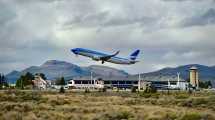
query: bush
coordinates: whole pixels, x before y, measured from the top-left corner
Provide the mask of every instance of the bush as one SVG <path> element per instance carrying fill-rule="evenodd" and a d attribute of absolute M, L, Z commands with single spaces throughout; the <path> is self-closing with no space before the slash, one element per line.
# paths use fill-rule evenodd
<path fill-rule="evenodd" d="M 157 91 L 156 87 L 152 85 L 149 86 L 148 85 L 144 91 L 146 93 L 156 93 Z"/>
<path fill-rule="evenodd" d="M 103 87 L 102 92 L 106 92 L 106 90 L 108 89 L 104 88 Z"/>
<path fill-rule="evenodd" d="M 41 94 L 37 92 L 22 92 L 20 96 L 19 97 L 20 99 L 24 101 L 28 100 L 32 100 L 37 101 L 41 100 L 42 98 Z"/>
<path fill-rule="evenodd" d="M 15 102 L 19 101 L 17 102 L 30 101 L 38 101 L 42 100 L 42 96 L 41 93 L 33 91 L 34 92 L 28 92 L 14 91 L 11 91 L 7 92 L 3 93 L 5 94 L 0 94 L 0 101 L 17 101 Z"/>
<path fill-rule="evenodd" d="M 101 92 L 106 92 L 107 90 L 107 88 L 103 87 L 105 88 L 99 88 L 98 91 Z"/>
<path fill-rule="evenodd" d="M 65 93 L 65 91 L 64 87 L 61 87 L 59 91 L 59 93 Z"/>
<path fill-rule="evenodd" d="M 159 98 L 159 94 L 155 93 L 148 93 L 142 92 L 138 95 L 140 95 L 140 97 L 149 98 L 153 98 L 158 99 Z"/>
<path fill-rule="evenodd" d="M 136 93 L 136 88 L 134 87 L 132 87 L 131 90 L 132 93 Z"/>
<path fill-rule="evenodd" d="M 153 95 L 150 93 L 148 93 L 142 92 L 141 91 L 140 96 L 145 98 L 149 98 Z"/>
<path fill-rule="evenodd" d="M 165 120 L 177 120 L 177 114 L 173 113 L 167 113 L 164 117 Z"/>
<path fill-rule="evenodd" d="M 85 91 L 85 93 L 90 93 L 90 92 L 89 88 L 86 88 Z"/>
<path fill-rule="evenodd" d="M 179 94 L 176 94 L 175 97 L 177 99 L 186 99 L 190 97 L 186 94 L 181 94 L 183 93 Z"/>
<path fill-rule="evenodd" d="M 14 111 L 9 111 L 11 112 L 6 112 L 2 117 L 2 119 L 6 120 L 10 120 L 8 119 L 13 120 L 22 120 L 22 114 L 18 113 L 20 112 Z M 1 117 L 0 116 L 0 118 L 1 118 Z"/>
<path fill-rule="evenodd" d="M 131 112 L 125 111 L 121 111 L 117 112 L 111 112 L 105 113 L 93 119 L 94 120 L 128 120 L 134 118 L 134 116 Z"/>
<path fill-rule="evenodd" d="M 124 112 L 120 112 L 114 117 L 112 118 L 115 118 L 117 120 L 127 119 L 132 118 L 134 117 L 132 113 L 131 115 L 131 113 L 127 111 L 122 111 Z"/>
<path fill-rule="evenodd" d="M 200 117 L 202 116 L 196 113 L 192 113 L 190 114 L 185 114 L 182 118 L 181 120 L 201 120 L 202 117 Z"/>
<path fill-rule="evenodd" d="M 193 105 L 197 105 L 196 106 L 207 104 L 209 102 L 204 98 L 197 98 L 193 99 Z"/>

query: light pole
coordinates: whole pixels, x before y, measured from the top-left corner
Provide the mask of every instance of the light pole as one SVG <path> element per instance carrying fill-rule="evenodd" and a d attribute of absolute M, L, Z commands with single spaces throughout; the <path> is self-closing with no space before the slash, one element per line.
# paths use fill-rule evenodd
<path fill-rule="evenodd" d="M 92 83 L 93 79 L 92 72 L 91 70 L 90 81 L 92 86 L 93 84 Z M 95 85 L 95 80 L 94 83 Z M 94 86 L 93 87 L 94 89 Z"/>
<path fill-rule="evenodd" d="M 141 76 L 139 72 L 138 79 L 138 91 L 140 91 L 140 88 Z"/>

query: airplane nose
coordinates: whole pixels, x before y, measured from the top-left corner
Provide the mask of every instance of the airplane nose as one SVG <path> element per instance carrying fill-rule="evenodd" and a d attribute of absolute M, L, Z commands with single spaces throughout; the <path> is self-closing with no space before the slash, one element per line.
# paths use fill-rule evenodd
<path fill-rule="evenodd" d="M 75 49 L 71 49 L 71 51 L 75 54 L 77 54 L 77 50 Z"/>

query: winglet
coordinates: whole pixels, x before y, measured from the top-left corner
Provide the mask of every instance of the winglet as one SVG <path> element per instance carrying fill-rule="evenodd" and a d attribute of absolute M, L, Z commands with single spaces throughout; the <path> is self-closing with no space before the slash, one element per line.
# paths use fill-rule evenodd
<path fill-rule="evenodd" d="M 99 58 L 103 61 L 106 61 L 112 57 L 113 57 L 119 54 L 120 51 L 118 51 L 112 55 L 109 55 L 101 57 Z M 103 62 L 102 61 L 102 63 L 103 63 Z"/>
<path fill-rule="evenodd" d="M 112 55 L 114 56 L 118 55 L 120 51 L 118 51 L 114 54 Z"/>

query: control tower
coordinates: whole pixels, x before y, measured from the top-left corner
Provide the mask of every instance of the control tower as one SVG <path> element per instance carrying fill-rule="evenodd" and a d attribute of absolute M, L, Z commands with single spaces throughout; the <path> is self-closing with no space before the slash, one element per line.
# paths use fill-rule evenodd
<path fill-rule="evenodd" d="M 194 86 L 197 90 L 199 87 L 199 78 L 198 71 L 197 67 L 194 66 L 190 68 L 190 84 L 191 84 L 193 88 Z"/>

